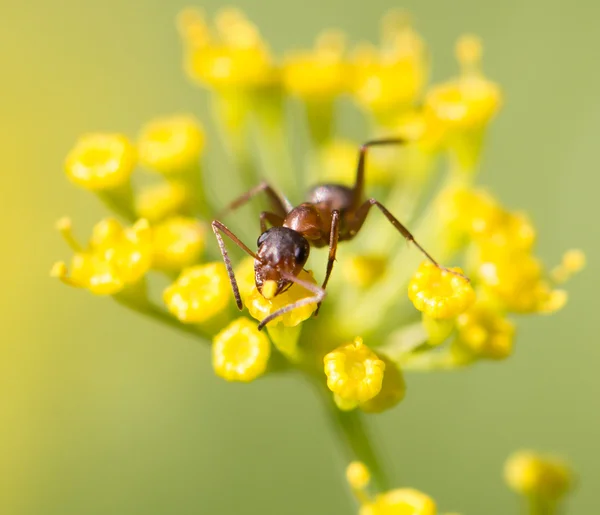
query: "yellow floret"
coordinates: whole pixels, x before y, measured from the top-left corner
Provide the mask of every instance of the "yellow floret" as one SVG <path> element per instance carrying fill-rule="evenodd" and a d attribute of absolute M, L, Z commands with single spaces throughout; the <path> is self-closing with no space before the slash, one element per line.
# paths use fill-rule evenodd
<path fill-rule="evenodd" d="M 69 270 L 64 263 L 59 263 L 53 268 L 52 275 L 59 278 L 69 285 L 84 288 L 95 294 L 102 295 L 109 295 L 117 293 L 127 286 L 134 284 L 140 281 L 151 265 L 151 232 L 148 222 L 142 219 L 129 228 L 122 227 L 120 223 L 113 219 L 105 219 L 94 227 L 88 247 L 74 253 Z"/>
<path fill-rule="evenodd" d="M 385 372 L 382 383 L 381 389 L 378 394 L 371 399 L 358 405 L 361 410 L 368 413 L 380 413 L 389 409 L 397 405 L 404 399 L 406 392 L 406 384 L 402 372 L 395 363 L 386 356 L 380 354 L 379 357 L 385 364 Z"/>
<path fill-rule="evenodd" d="M 169 270 L 177 270 L 195 264 L 198 260 L 204 248 L 206 231 L 203 225 L 194 218 L 174 217 L 166 220 L 153 227 L 153 266 L 160 269 Z"/>
<path fill-rule="evenodd" d="M 409 488 L 401 488 L 378 494 L 373 502 L 364 505 L 360 507 L 359 515 L 436 515 L 437 511 L 435 502 L 427 495 L 417 490 Z"/>
<path fill-rule="evenodd" d="M 357 337 L 353 343 L 344 345 L 329 353 L 324 358 L 324 368 L 327 379 L 328 388 L 343 400 L 363 403 L 372 399 L 381 391 L 384 376 L 385 364 L 380 358 L 363 343 L 362 339 Z"/>
<path fill-rule="evenodd" d="M 294 52 L 287 55 L 284 60 L 282 74 L 282 79 L 285 89 L 293 95 L 306 100 L 319 100 L 330 99 L 346 91 L 349 85 L 349 67 L 344 58 L 345 36 L 338 31 L 326 31 L 317 39 L 314 50 L 301 52 Z"/>
<path fill-rule="evenodd" d="M 531 451 L 519 451 L 511 456 L 506 462 L 504 472 L 505 479 L 510 488 L 523 495 L 530 496 L 539 496 L 543 498 L 554 500 L 558 499 L 570 490 L 573 482 L 573 473 L 566 463 L 554 457 L 541 455 Z"/>
<path fill-rule="evenodd" d="M 270 354 L 270 342 L 264 333 L 258 331 L 256 323 L 243 317 L 232 322 L 213 338 L 212 355 L 213 367 L 217 375 L 229 381 L 241 381 L 246 382 L 254 380 L 265 372 Z"/>
<path fill-rule="evenodd" d="M 561 264 L 554 268 L 551 273 L 551 277 L 555 283 L 560 284 L 566 282 L 573 275 L 581 271 L 585 267 L 586 259 L 584 252 L 578 249 L 570 249 L 563 256 Z"/>
<path fill-rule="evenodd" d="M 191 116 L 182 115 L 154 120 L 143 128 L 139 137 L 138 148 L 140 162 L 145 166 L 164 174 L 179 173 L 190 169 L 197 165 L 204 145 L 204 132 L 199 122 Z"/>
<path fill-rule="evenodd" d="M 476 304 L 457 317 L 456 324 L 458 331 L 458 342 L 476 357 L 492 359 L 504 359 L 512 353 L 515 328 L 513 324 L 509 321 L 496 310 L 485 304 Z"/>
<path fill-rule="evenodd" d="M 370 474 L 368 469 L 363 463 L 358 461 L 355 461 L 350 463 L 346 469 L 346 474 L 347 480 L 350 486 L 354 489 L 360 490 L 366 488 L 370 481 Z"/>
<path fill-rule="evenodd" d="M 472 36 L 465 36 L 457 42 L 457 56 L 463 72 L 459 78 L 433 87 L 427 94 L 425 100 L 425 108 L 431 112 L 435 117 L 451 129 L 463 130 L 481 127 L 488 123 L 498 110 L 501 103 L 501 93 L 498 86 L 484 77 L 480 70 L 481 47 L 479 41 Z"/>
<path fill-rule="evenodd" d="M 256 26 L 246 19 L 242 12 L 229 8 L 221 11 L 215 20 L 216 34 L 210 32 L 201 12 L 189 9 L 183 12 L 179 19 L 179 27 L 186 49 L 186 70 L 190 77 L 204 86 L 233 89 L 251 89 L 272 85 L 277 77 L 271 55 Z"/>
<path fill-rule="evenodd" d="M 211 318 L 225 310 L 229 303 L 231 295 L 231 288 L 225 265 L 221 263 L 209 263 L 184 269 L 177 280 L 163 291 L 163 298 L 169 310 L 183 323 L 201 323 Z"/>
<path fill-rule="evenodd" d="M 268 300 L 254 287 L 250 293 L 246 295 L 245 303 L 248 308 L 250 315 L 257 320 L 261 321 L 272 313 L 301 299 L 315 295 L 294 282 L 288 290 Z M 311 317 L 317 306 L 316 302 L 292 310 L 273 320 L 266 327 L 272 327 L 281 324 L 286 327 L 294 327 Z M 303 270 L 299 275 L 299 279 L 316 284 L 311 271 L 308 272 Z"/>
<path fill-rule="evenodd" d="M 423 42 L 419 35 L 405 21 L 383 35 L 387 39 L 385 47 L 380 51 L 367 44 L 360 45 L 354 53 L 354 81 L 353 94 L 358 104 L 371 111 L 388 116 L 396 110 L 408 108 L 419 95 L 426 80 L 426 59 Z"/>
<path fill-rule="evenodd" d="M 66 158 L 65 167 L 67 175 L 74 183 L 88 190 L 96 191 L 111 190 L 123 185 L 128 182 L 136 162 L 136 155 L 134 147 L 124 135 L 116 134 L 95 133 L 81 136 Z"/>
<path fill-rule="evenodd" d="M 190 203 L 190 193 L 184 182 L 170 181 L 166 181 L 142 189 L 136 197 L 136 210 L 138 214 L 152 222 L 160 221 L 170 216 L 184 214 L 188 214 Z"/>
<path fill-rule="evenodd" d="M 466 310 L 475 301 L 475 294 L 470 284 L 466 279 L 439 268 L 429 262 L 423 262 L 409 283 L 408 294 L 415 307 L 432 318 L 446 319 L 454 317 Z M 452 271 L 463 273 L 459 268 L 451 268 Z"/>
<path fill-rule="evenodd" d="M 567 300 L 567 293 L 562 290 L 553 290 L 550 284 L 544 277 L 544 270 L 540 261 L 528 252 L 492 253 L 482 256 L 478 269 L 478 276 L 485 288 L 502 303 L 505 309 L 519 313 L 551 313 L 563 308 Z"/>

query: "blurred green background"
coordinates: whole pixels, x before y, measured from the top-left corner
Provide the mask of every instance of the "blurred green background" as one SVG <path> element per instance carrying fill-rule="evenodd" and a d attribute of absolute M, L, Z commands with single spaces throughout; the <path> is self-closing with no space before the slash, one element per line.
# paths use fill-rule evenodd
<path fill-rule="evenodd" d="M 120 130 L 134 135 L 143 122 L 157 115 L 190 110 L 207 118 L 206 94 L 188 84 L 180 68 L 181 56 L 173 19 L 185 2 L 152 0 L 83 0 L 13 2 L 0 0 L 0 127 L 1 271 L 0 320 L 0 513 L 14 515 L 175 514 L 352 514 L 335 447 L 318 406 L 305 385 L 292 379 L 267 379 L 244 387 L 214 378 L 207 349 L 180 335 L 124 311 L 110 301 L 62 287 L 47 276 L 50 264 L 69 255 L 52 225 L 58 216 L 72 215 L 82 235 L 104 212 L 94 199 L 65 181 L 61 160 L 79 133 L 92 130 Z M 501 468 L 505 457 L 515 448 L 528 447 L 567 455 L 580 475 L 580 486 L 570 502 L 571 513 L 600 513 L 597 490 L 599 482 L 600 390 L 598 329 L 591 316 L 598 305 L 600 232 L 596 223 L 600 121 L 599 4 L 595 1 L 406 1 L 401 6 L 409 9 L 432 50 L 434 80 L 454 74 L 453 43 L 461 32 L 481 34 L 486 45 L 485 70 L 505 88 L 506 106 L 492 128 L 481 177 L 509 207 L 528 209 L 539 228 L 539 254 L 552 264 L 565 248 L 576 246 L 587 250 L 589 268 L 569 284 L 571 299 L 566 309 L 554 317 L 532 317 L 520 322 L 516 356 L 502 364 L 482 364 L 464 372 L 408 376 L 410 393 L 399 409 L 369 419 L 391 467 L 395 484 L 416 486 L 435 497 L 441 508 L 467 514 L 503 515 L 517 512 L 517 499 L 502 485 Z M 379 18 L 388 8 L 400 6 L 388 0 L 280 2 L 241 0 L 236 3 L 258 24 L 276 51 L 309 44 L 320 29 L 338 25 L 354 39 L 376 36 Z M 223 3 L 209 0 L 202 4 L 211 14 Z"/>

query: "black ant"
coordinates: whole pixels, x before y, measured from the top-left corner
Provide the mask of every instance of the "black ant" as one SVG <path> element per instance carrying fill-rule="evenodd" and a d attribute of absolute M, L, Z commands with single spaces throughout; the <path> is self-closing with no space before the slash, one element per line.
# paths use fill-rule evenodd
<path fill-rule="evenodd" d="M 249 248 L 220 221 L 214 220 L 212 224 L 227 270 L 238 308 L 242 311 L 243 305 L 231 263 L 220 232 L 225 234 L 244 251 L 255 259 L 255 281 L 257 289 L 268 300 L 285 291 L 295 282 L 315 295 L 301 299 L 272 313 L 259 323 L 259 331 L 272 320 L 298 307 L 311 303 L 321 304 L 326 295 L 326 287 L 334 264 L 338 242 L 353 239 L 362 227 L 371 208 L 375 205 L 396 229 L 419 249 L 429 261 L 439 268 L 468 279 L 461 274 L 444 268 L 415 240 L 413 236 L 380 202 L 373 198 L 364 200 L 364 175 L 367 150 L 374 146 L 407 144 L 405 140 L 396 138 L 369 141 L 360 146 L 355 183 L 352 188 L 336 184 L 317 185 L 309 191 L 306 202 L 294 207 L 268 184 L 263 182 L 235 200 L 226 208 L 225 212 L 238 208 L 260 192 L 265 192 L 271 201 L 273 212 L 265 211 L 260 214 L 261 233 L 257 242 L 258 249 L 256 253 Z M 311 245 L 318 248 L 329 245 L 329 254 L 325 278 L 321 287 L 302 280 L 297 277 L 302 270 L 309 256 Z M 267 229 L 267 222 L 273 227 Z"/>

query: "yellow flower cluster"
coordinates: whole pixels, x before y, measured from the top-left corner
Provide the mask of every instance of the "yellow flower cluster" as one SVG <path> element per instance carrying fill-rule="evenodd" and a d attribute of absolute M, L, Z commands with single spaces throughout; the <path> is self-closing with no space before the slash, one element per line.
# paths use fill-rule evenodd
<path fill-rule="evenodd" d="M 245 303 L 251 316 L 260 322 L 276 311 L 284 307 L 303 299 L 314 295 L 298 284 L 294 283 L 291 287 L 282 293 L 274 297 L 268 299 L 259 292 L 254 284 L 246 298 Z M 273 327 L 280 324 L 286 327 L 294 327 L 311 317 L 317 307 L 316 303 L 310 303 L 294 309 L 273 320 L 267 324 L 267 327 Z M 297 276 L 302 280 L 313 284 L 317 284 L 311 272 L 303 271 Z"/>
<path fill-rule="evenodd" d="M 381 392 L 386 364 L 370 349 L 364 344 L 361 338 L 356 338 L 353 342 L 340 347 L 329 353 L 324 358 L 324 368 L 327 379 L 327 386 L 339 399 L 345 407 L 355 406 L 375 398 Z"/>
<path fill-rule="evenodd" d="M 451 271 L 439 268 L 430 262 L 423 262 L 408 285 L 408 294 L 415 307 L 430 317 L 436 319 L 445 319 L 455 317 L 466 310 L 475 301 L 475 294 L 469 281 L 462 276 L 455 273 L 462 274 L 462 270 L 456 268 Z"/>
<path fill-rule="evenodd" d="M 231 299 L 231 294 L 228 276 L 225 267 L 222 263 L 208 263 L 184 269 L 176 281 L 165 290 L 163 296 L 168 309 L 183 323 L 201 323 L 224 311 Z"/>
<path fill-rule="evenodd" d="M 255 323 L 245 317 L 236 319 L 226 327 L 213 338 L 212 354 L 213 360 L 213 367 L 217 375 L 229 381 L 238 381 L 247 382 L 255 379 L 265 372 L 270 354 L 270 342 L 264 333 L 258 331 Z"/>
<path fill-rule="evenodd" d="M 191 78 L 200 84 L 217 89 L 228 88 L 251 90 L 268 86 L 274 83 L 279 75 L 274 66 L 271 55 L 257 28 L 237 9 L 229 8 L 221 11 L 216 17 L 214 28 L 209 27 L 202 13 L 194 9 L 184 10 L 180 15 L 178 21 L 179 30 L 185 47 L 185 68 Z"/>
<path fill-rule="evenodd" d="M 136 163 L 136 151 L 134 146 L 124 135 L 116 134 L 94 133 L 81 136 L 66 158 L 65 167 L 67 175 L 74 183 L 86 189 L 93 191 L 111 190 L 119 187 L 128 182 Z"/>
<path fill-rule="evenodd" d="M 257 268 L 297 265 L 301 255 L 288 256 L 273 242 L 273 263 L 252 257 L 239 261 L 239 247 L 251 256 L 248 219 L 205 200 L 201 160 L 205 145 L 204 127 L 192 115 L 163 116 L 144 125 L 134 144 L 123 134 L 95 133 L 81 136 L 65 160 L 66 175 L 77 185 L 93 193 L 127 223 L 108 217 L 94 226 L 89 243 L 81 246 L 72 234 L 70 219 L 59 220 L 58 228 L 74 253 L 70 263 L 58 262 L 51 273 L 65 283 L 101 295 L 111 295 L 122 304 L 211 344 L 213 372 L 227 381 L 248 382 L 270 373 L 293 370 L 317 383 L 347 439 L 364 438 L 352 448 L 370 456 L 359 413 L 378 413 L 398 405 L 407 393 L 404 372 L 409 369 L 459 368 L 481 359 L 501 360 L 512 354 L 515 326 L 506 316 L 512 313 L 551 313 L 566 304 L 566 293 L 557 287 L 583 268 L 586 259 L 581 251 L 568 251 L 559 265 L 549 273 L 534 253 L 536 233 L 526 215 L 505 209 L 493 196 L 474 186 L 484 132 L 502 104 L 502 92 L 481 70 L 482 45 L 474 35 L 460 38 L 455 49 L 461 72 L 454 80 L 428 86 L 429 62 L 424 42 L 404 13 L 394 12 L 383 19 L 380 45 L 351 44 L 339 30 L 323 31 L 311 49 L 287 52 L 278 61 L 254 24 L 236 9 L 222 9 L 210 25 L 201 12 L 188 8 L 178 18 L 187 74 L 197 83 L 212 91 L 211 108 L 237 173 L 214 172 L 235 199 L 263 172 L 276 191 L 305 182 L 296 169 L 308 169 L 314 182 L 331 182 L 354 187 L 360 146 L 335 134 L 336 98 L 346 94 L 370 123 L 369 138 L 403 138 L 407 144 L 396 147 L 370 146 L 366 164 L 365 194 L 381 200 L 411 231 L 375 213 L 353 241 L 342 241 L 320 314 L 316 301 L 325 297 L 311 271 L 304 270 L 282 293 L 273 279 L 256 288 Z M 436 503 L 427 495 L 410 487 L 375 492 L 367 465 L 354 461 L 347 470 L 347 478 L 360 504 L 359 515 L 437 515 Z M 531 453 L 520 453 L 508 462 L 505 473 L 510 486 L 524 495 L 557 500 L 572 486 L 571 473 L 563 463 Z M 285 98 L 300 99 L 311 144 L 307 166 L 293 167 L 287 134 Z M 428 206 L 424 205 L 438 157 L 448 161 L 448 172 L 442 189 Z M 226 241 L 207 239 L 207 226 L 216 217 Z M 342 211 L 340 234 L 347 240 L 355 213 Z M 261 214 L 260 227 L 281 224 L 279 211 Z M 326 260 L 327 247 L 310 255 L 318 273 L 321 256 Z M 162 301 L 153 299 L 156 275 L 163 282 Z M 152 172 L 138 183 L 137 166 Z M 234 297 L 247 316 L 234 315 Z M 456 261 L 464 263 L 466 277 L 460 268 L 444 268 Z M 418 266 L 417 248 L 429 259 Z M 326 247 L 326 233 L 312 245 Z M 369 464 L 376 484 L 380 470 Z M 402 234 L 410 241 L 406 252 L 402 247 Z M 261 332 L 263 320 L 277 313 Z M 232 204 L 241 210 L 246 197 Z"/>
<path fill-rule="evenodd" d="M 563 461 L 555 457 L 542 455 L 532 451 L 519 451 L 511 456 L 506 462 L 504 471 L 505 479 L 511 489 L 525 496 L 537 496 L 549 500 L 556 500 L 561 498 L 571 489 L 573 482 L 573 474 L 569 466 Z"/>
<path fill-rule="evenodd" d="M 76 242 L 71 233 L 71 223 L 69 219 L 61 219 L 56 226 L 75 251 L 69 268 L 62 261 L 53 266 L 52 275 L 72 286 L 84 288 L 97 295 L 112 295 L 140 281 L 151 266 L 152 258 L 152 239 L 150 227 L 147 221 L 141 219 L 131 227 L 123 227 L 116 219 L 108 218 L 95 225 L 88 245 L 85 249 Z"/>
<path fill-rule="evenodd" d="M 448 192 L 441 205 L 450 226 L 456 237 L 463 240 L 468 237 L 474 244 L 473 262 L 476 278 L 487 295 L 492 297 L 504 310 L 519 313 L 550 313 L 561 309 L 566 301 L 566 294 L 563 290 L 553 289 L 550 277 L 539 260 L 532 252 L 535 241 L 535 231 L 528 219 L 522 214 L 505 210 L 488 193 L 475 189 L 462 189 Z M 574 272 L 583 267 L 583 258 L 579 256 L 577 264 L 570 269 Z"/>

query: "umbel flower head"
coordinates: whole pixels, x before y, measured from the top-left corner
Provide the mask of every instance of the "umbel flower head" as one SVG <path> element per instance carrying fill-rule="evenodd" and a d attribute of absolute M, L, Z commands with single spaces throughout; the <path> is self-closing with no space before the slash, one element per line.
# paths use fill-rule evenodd
<path fill-rule="evenodd" d="M 483 45 L 476 36 L 459 37 L 455 52 L 461 69 L 457 78 L 430 85 L 430 62 L 425 43 L 404 13 L 396 11 L 383 18 L 379 43 L 356 42 L 336 28 L 324 32 L 306 47 L 275 55 L 255 24 L 236 8 L 218 11 L 210 23 L 201 11 L 186 8 L 177 19 L 185 70 L 194 83 L 207 90 L 214 128 L 187 112 L 141 122 L 136 146 L 122 133 L 90 133 L 81 137 L 67 155 L 65 167 L 68 180 L 99 198 L 114 215 L 97 223 L 87 246 L 75 241 L 68 218 L 57 225 L 73 252 L 72 261 L 55 263 L 51 273 L 67 284 L 112 297 L 120 304 L 194 337 L 211 348 L 213 373 L 226 381 L 247 383 L 271 375 L 296 373 L 315 387 L 357 460 L 348 470 L 348 480 L 360 504 L 359 515 L 436 515 L 436 503 L 427 495 L 411 487 L 388 489 L 361 419 L 396 407 L 406 397 L 410 371 L 457 370 L 487 360 L 500 362 L 514 353 L 518 326 L 512 315 L 552 314 L 566 306 L 565 283 L 585 266 L 584 253 L 568 249 L 559 265 L 549 270 L 535 248 L 537 229 L 525 212 L 510 208 L 477 183 L 486 131 L 502 107 L 502 88 L 482 72 Z M 518 492 L 556 502 L 569 488 L 570 478 L 561 464 L 531 455 L 520 455 L 507 464 L 507 481 Z M 370 143 L 348 141 L 335 123 L 340 105 L 357 110 Z M 304 124 L 310 147 L 298 158 L 290 128 Z M 215 147 L 226 149 L 229 166 L 203 159 Z M 300 184 L 335 183 L 300 199 Z M 228 198 L 205 194 L 205 180 L 222 185 Z M 262 196 L 270 205 L 257 213 L 248 202 Z M 273 226 L 278 237 L 262 237 Z M 206 237 L 211 223 L 217 239 Z M 288 109 L 288 99 L 301 109 Z"/>

